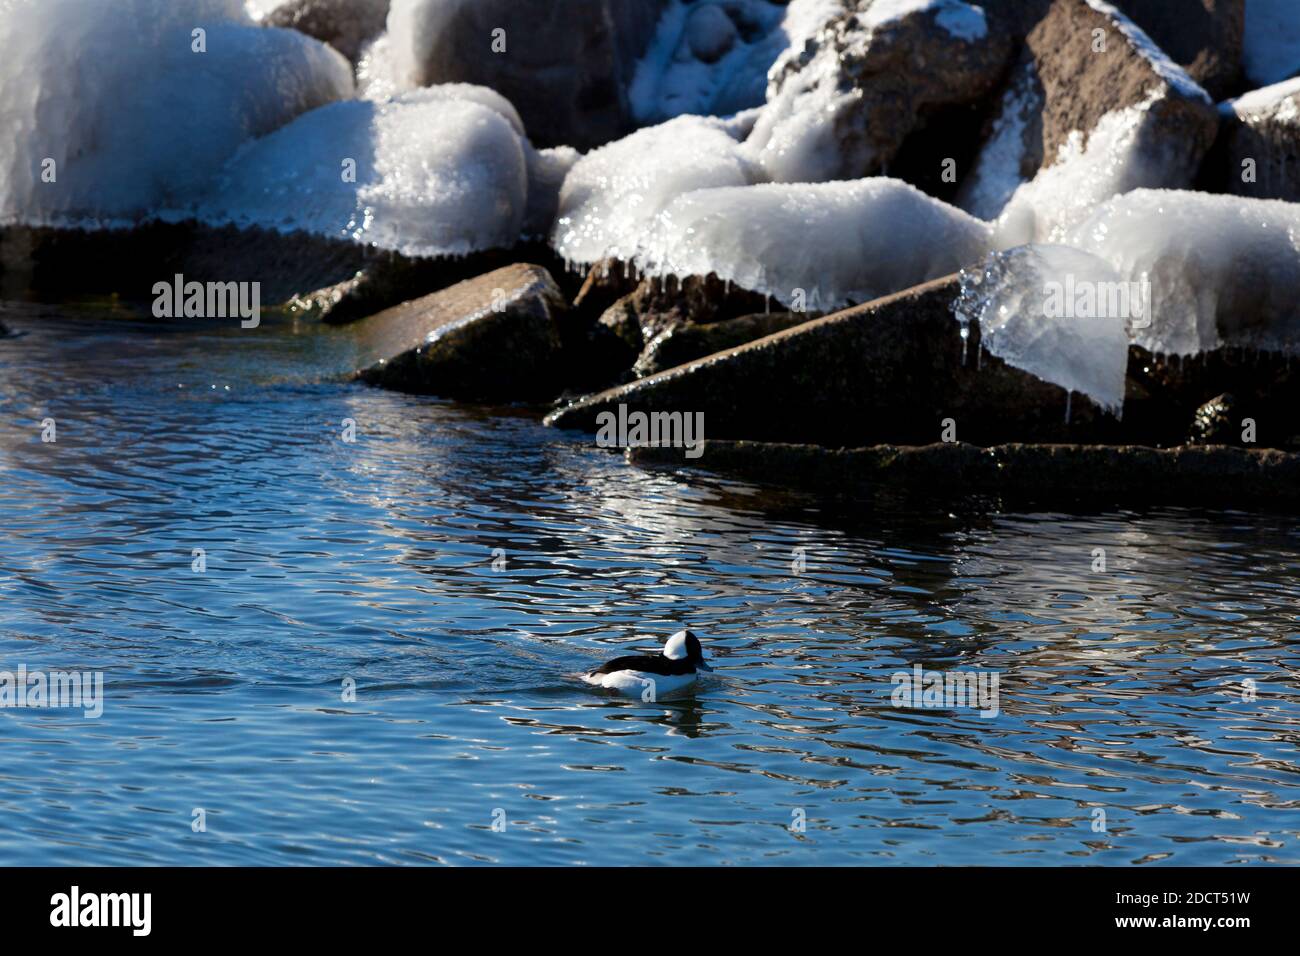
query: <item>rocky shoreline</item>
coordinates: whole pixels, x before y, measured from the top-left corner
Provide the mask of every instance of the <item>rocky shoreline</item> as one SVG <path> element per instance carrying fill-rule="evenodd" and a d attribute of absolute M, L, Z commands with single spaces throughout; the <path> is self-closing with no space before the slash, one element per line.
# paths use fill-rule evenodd
<path fill-rule="evenodd" d="M 481 83 L 497 91 L 456 94 L 508 121 L 523 141 L 527 188 L 510 200 L 527 239 L 457 255 L 419 255 L 307 230 L 186 219 L 105 230 L 13 225 L 0 228 L 0 287 L 5 297 L 51 299 L 110 293 L 142 304 L 159 278 L 261 283 L 262 301 L 357 336 L 362 356 L 355 377 L 374 386 L 477 402 L 525 402 L 544 408 L 547 425 L 591 433 L 604 412 L 703 415 L 707 437 L 699 466 L 798 485 L 869 490 L 881 485 L 1027 501 L 1050 486 L 1063 501 L 1091 491 L 1115 501 L 1292 502 L 1300 492 L 1300 373 L 1291 371 L 1291 345 L 1299 346 L 1300 254 L 1286 248 L 1287 227 L 1300 224 L 1300 178 L 1290 161 L 1300 137 L 1300 84 L 1253 90 L 1243 65 L 1243 0 L 1196 0 L 1197 15 L 1179 18 L 1143 0 L 1010 0 L 976 6 L 951 0 L 897 4 L 857 0 L 775 62 L 762 103 L 725 121 L 683 116 L 654 127 L 634 115 L 631 68 L 667 4 L 573 3 L 576 12 L 618 7 L 591 40 L 602 56 L 551 81 L 607 91 L 603 106 L 549 113 L 528 78 L 573 59 L 561 20 L 510 23 L 558 38 L 491 75 L 484 61 L 437 54 L 505 9 L 495 2 L 449 25 L 424 54 L 421 83 Z M 1118 283 L 1143 283 L 1148 313 L 1115 340 L 1114 326 L 1052 324 L 1036 313 L 1042 277 L 1007 252 L 1065 245 Z M 386 21 L 387 4 L 298 1 L 267 21 L 334 44 L 359 71 Z M 758 27 L 698 3 L 682 41 L 701 64 L 764 40 Z M 1223 247 L 1189 245 L 1182 221 L 1203 221 L 1229 235 Z M 681 449 L 630 449 L 635 464 L 681 463 Z M 707 144 L 676 162 L 654 164 L 676 137 Z M 598 192 L 625 164 L 638 192 Z M 797 207 L 803 219 L 762 219 Z"/>

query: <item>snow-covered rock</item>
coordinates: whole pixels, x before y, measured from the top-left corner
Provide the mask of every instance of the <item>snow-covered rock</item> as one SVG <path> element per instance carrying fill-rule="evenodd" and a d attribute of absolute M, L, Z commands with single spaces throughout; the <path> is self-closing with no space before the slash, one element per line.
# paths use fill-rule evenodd
<path fill-rule="evenodd" d="M 384 30 L 389 10 L 389 0 L 288 0 L 267 11 L 261 21 L 268 26 L 291 28 L 329 44 L 355 63 L 359 58 L 364 44 Z"/>
<path fill-rule="evenodd" d="M 1187 3 L 1168 0 L 1116 0 L 1116 4 L 1149 35 L 1172 60 L 1184 67 L 1190 76 L 1217 100 L 1240 90 L 1246 0 L 1191 0 Z"/>
<path fill-rule="evenodd" d="M 800 310 L 831 309 L 866 301 L 951 273 L 982 258 L 990 246 L 988 225 L 897 180 L 874 176 L 866 179 L 818 184 L 772 184 L 704 189 L 684 194 L 669 204 L 641 243 L 635 258 L 638 267 L 654 275 L 701 276 L 712 275 Z"/>
<path fill-rule="evenodd" d="M 1244 196 L 1300 201 L 1300 109 L 1300 78 L 1294 78 L 1250 93 L 1224 104 L 1222 111 L 1227 118 L 1227 162 L 1225 181 L 1227 191 Z"/>
<path fill-rule="evenodd" d="M 587 150 L 628 132 L 632 125 L 627 90 L 638 60 L 648 44 L 666 0 L 552 0 L 525 3 L 518 0 L 393 0 L 388 20 L 387 63 L 398 89 L 450 82 L 466 82 L 488 86 L 501 92 L 517 107 L 534 142 L 541 146 L 567 145 Z"/>
<path fill-rule="evenodd" d="M 975 183 L 963 186 L 970 208 L 989 214 L 1014 177 L 1028 167 L 1037 169 L 1033 179 L 1016 187 L 1001 214 L 998 240 L 1004 248 L 1031 242 L 1057 242 L 1099 202 L 1135 188 L 1184 187 L 1191 183 L 1218 130 L 1218 118 L 1209 96 L 1134 23 L 1103 0 L 1054 0 L 1047 14 L 1026 37 L 1027 58 L 1005 95 L 1001 114 L 974 170 Z"/>
<path fill-rule="evenodd" d="M 479 88 L 452 85 L 409 92 L 383 104 L 354 99 L 309 112 L 291 124 L 244 147 L 223 170 L 216 190 L 198 210 L 203 219 L 344 237 L 415 256 L 459 255 L 483 249 L 514 246 L 524 225 L 527 206 L 530 147 L 520 134 L 518 117 L 496 93 Z"/>
<path fill-rule="evenodd" d="M 941 107 L 974 102 L 987 95 L 1003 74 L 1011 46 L 1009 36 L 991 28 L 981 7 L 958 0 L 861 0 L 797 50 L 792 49 L 772 70 L 767 102 L 745 146 L 775 182 L 811 182 L 857 178 L 886 170 L 907 136 L 922 124 L 927 113 Z"/>
<path fill-rule="evenodd" d="M 295 32 L 255 26 L 240 0 L 119 0 L 113 3 L 88 3 L 83 0 L 11 0 L 0 15 L 0 108 L 7 134 L 0 138 L 0 221 L 42 223 L 131 221 L 167 211 L 188 212 L 221 165 L 246 140 L 272 132 L 303 112 L 353 94 L 352 69 L 344 58 L 327 46 Z"/>
<path fill-rule="evenodd" d="M 1254 86 L 1272 85 L 1300 74 L 1300 17 L 1297 12 L 1295 0 L 1247 0 L 1245 15 L 1243 65 L 1246 76 Z"/>
<path fill-rule="evenodd" d="M 632 260 L 646 234 L 667 205 L 683 193 L 709 187 L 745 185 L 755 180 L 755 169 L 740 155 L 739 144 L 723 122 L 700 117 L 685 116 L 640 131 L 585 155 L 572 167 L 561 192 L 559 214 L 551 242 L 558 253 L 571 263 L 590 264 L 606 258 Z"/>

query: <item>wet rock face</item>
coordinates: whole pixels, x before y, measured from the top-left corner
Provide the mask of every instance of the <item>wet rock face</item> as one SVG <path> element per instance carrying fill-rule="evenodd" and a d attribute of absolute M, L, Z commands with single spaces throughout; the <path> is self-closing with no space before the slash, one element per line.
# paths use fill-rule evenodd
<path fill-rule="evenodd" d="M 1126 446 L 1046 445 L 1006 444 L 986 449 L 958 442 L 913 447 L 879 446 L 835 450 L 809 445 L 707 439 L 698 460 L 684 459 L 681 448 L 641 447 L 628 449 L 627 460 L 642 466 L 700 467 L 753 480 L 807 489 L 823 494 L 858 497 L 879 494 L 919 498 L 925 502 L 982 499 L 1008 504 L 1069 505 L 1079 503 L 1134 506 L 1153 502 L 1236 508 L 1247 502 L 1293 508 L 1300 499 L 1300 454 L 1271 450 L 1223 448 L 1185 448 L 1160 449 Z"/>
<path fill-rule="evenodd" d="M 1291 81 L 1271 95 L 1264 92 L 1249 94 L 1227 105 L 1224 114 L 1225 163 L 1221 185 L 1229 192 L 1244 196 L 1300 202 L 1300 116 L 1300 81 Z"/>
<path fill-rule="evenodd" d="M 354 63 L 358 61 L 363 45 L 384 30 L 391 0 L 292 0 L 268 13 L 262 22 L 268 26 L 290 28 L 322 41 L 328 43 Z"/>
<path fill-rule="evenodd" d="M 511 265 L 369 317 L 356 327 L 363 366 L 357 376 L 366 382 L 401 391 L 477 401 L 535 401 L 552 397 L 560 391 L 559 366 L 561 343 L 557 321 L 568 305 L 549 273 L 537 265 Z"/>
<path fill-rule="evenodd" d="M 518 0 L 475 0 L 454 5 L 446 23 L 429 40 L 428 48 L 416 52 L 419 66 L 413 79 L 421 85 L 462 81 L 491 87 L 505 96 L 519 111 L 531 140 L 538 146 L 570 145 L 585 151 L 626 134 L 633 125 L 626 91 L 638 60 L 652 36 L 666 0 L 551 0 L 525 3 Z M 505 52 L 493 52 L 492 43 L 496 30 L 504 30 Z"/>
<path fill-rule="evenodd" d="M 858 178 L 885 172 L 908 136 L 939 108 L 977 102 L 998 86 L 1011 52 L 1011 38 L 998 19 L 986 19 L 980 10 L 974 22 L 946 23 L 939 8 L 920 9 L 881 23 L 870 0 L 858 0 L 849 12 L 811 39 L 803 51 L 776 64 L 769 78 L 768 101 L 748 142 L 773 180 L 791 182 Z"/>

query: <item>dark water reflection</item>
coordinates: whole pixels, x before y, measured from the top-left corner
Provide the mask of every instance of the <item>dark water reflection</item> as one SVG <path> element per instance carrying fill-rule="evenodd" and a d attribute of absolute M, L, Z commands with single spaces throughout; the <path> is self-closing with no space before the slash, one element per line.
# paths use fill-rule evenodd
<path fill-rule="evenodd" d="M 1156 513 L 966 515 L 876 512 L 769 495 L 739 483 L 639 471 L 518 411 L 473 409 L 338 383 L 333 372 L 350 364 L 349 338 L 268 322 L 258 331 L 198 324 L 163 326 L 6 306 L 4 322 L 27 333 L 0 343 L 0 669 L 102 669 L 108 698 L 98 721 L 68 710 L 0 709 L 0 863 L 997 863 L 1300 862 L 1298 525 L 1277 515 Z M 649 704 L 597 696 L 573 674 L 627 646 L 645 647 L 683 623 L 705 636 L 719 673 L 692 698 Z M 1000 713 L 893 708 L 891 676 L 918 663 L 932 669 L 997 671 Z M 41 443 L 41 420 L 56 419 L 58 443 Z M 207 572 L 192 571 L 192 548 L 206 549 Z M 206 810 L 207 832 L 191 831 L 194 808 Z M 356 443 L 339 440 L 347 418 L 356 421 Z M 1105 549 L 1107 571 L 1092 571 L 1096 548 Z M 359 688 L 354 702 L 339 691 L 348 676 Z"/>

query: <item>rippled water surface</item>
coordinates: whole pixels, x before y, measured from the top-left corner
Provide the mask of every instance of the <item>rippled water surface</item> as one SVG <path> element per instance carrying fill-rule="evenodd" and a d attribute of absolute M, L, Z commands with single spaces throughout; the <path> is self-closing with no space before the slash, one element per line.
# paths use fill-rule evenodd
<path fill-rule="evenodd" d="M 104 715 L 32 708 L 0 710 L 0 863 L 509 863 L 1080 864 L 1300 862 L 1298 525 L 1285 516 L 1172 511 L 1080 515 L 901 513 L 773 494 L 723 479 L 638 470 L 521 410 L 479 409 L 344 384 L 349 334 L 267 322 L 256 331 L 9 306 L 0 315 L 20 336 L 0 340 L 0 670 L 102 670 Z M 682 624 L 698 631 L 718 670 L 692 697 L 651 704 L 602 696 L 574 676 L 616 653 L 653 646 Z M 894 708 L 892 676 L 913 666 L 999 674 L 999 712 Z M 41 442 L 44 419 L 55 419 L 57 442 Z M 193 571 L 194 548 L 206 550 L 206 572 Z M 355 421 L 356 442 L 341 441 L 344 419 Z"/>

